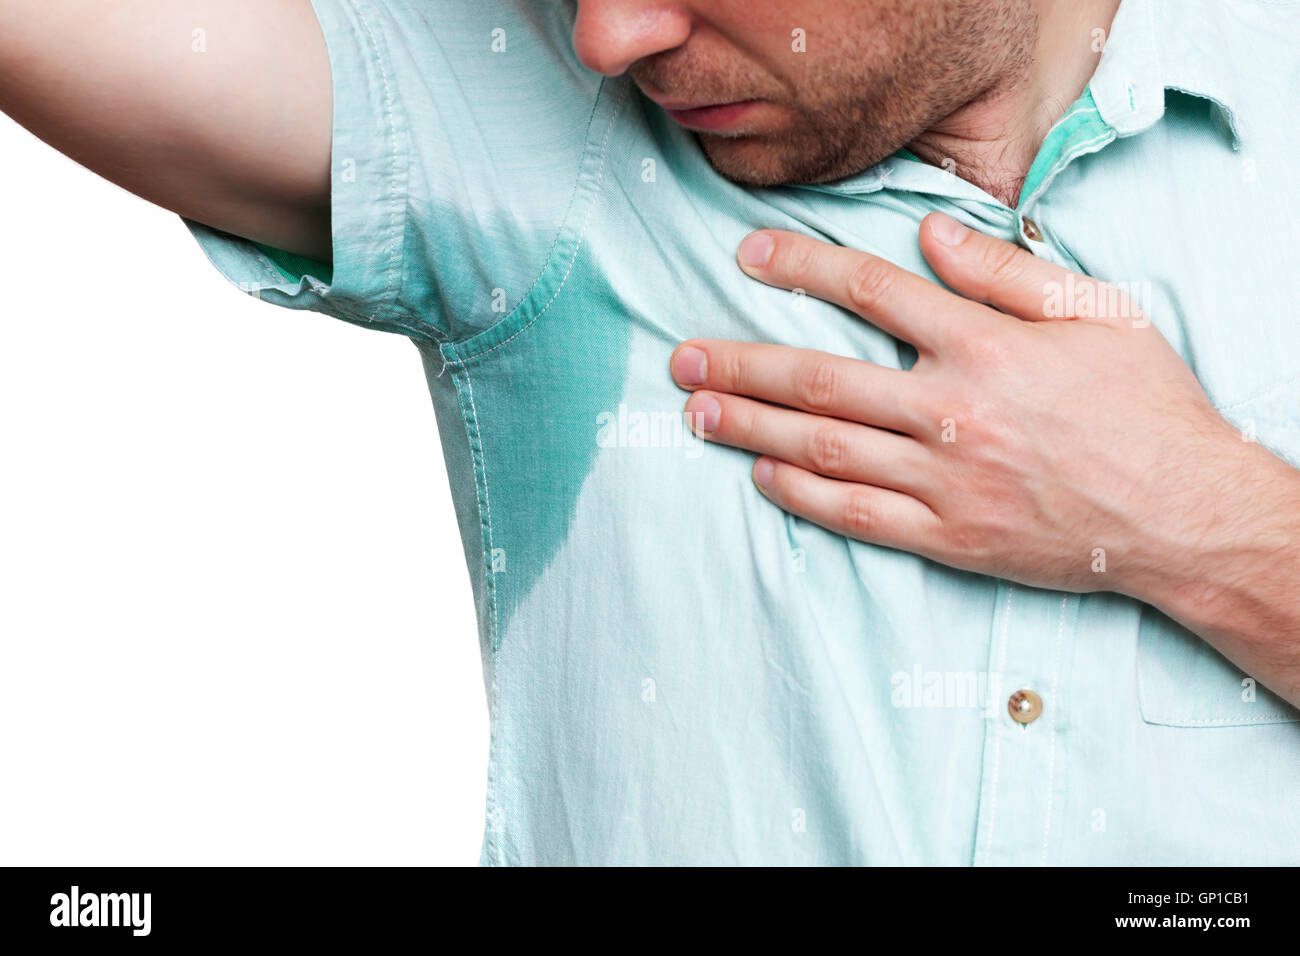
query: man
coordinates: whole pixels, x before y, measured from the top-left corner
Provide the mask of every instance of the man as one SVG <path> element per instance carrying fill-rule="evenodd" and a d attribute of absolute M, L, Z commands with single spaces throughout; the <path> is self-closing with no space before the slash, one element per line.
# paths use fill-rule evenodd
<path fill-rule="evenodd" d="M 219 269 L 263 299 L 410 336 L 424 357 L 477 601 L 492 728 L 485 863 L 1294 863 L 1300 835 L 1299 679 L 1300 343 L 1291 317 L 1300 279 L 1290 260 L 1300 199 L 1285 90 L 1297 67 L 1300 9 L 1290 5 L 1139 0 L 900 0 L 768 3 L 608 0 L 567 4 L 438 4 L 333 0 L 256 7 L 250 2 L 167 4 L 0 6 L 0 106 L 70 155 L 184 216 Z"/>

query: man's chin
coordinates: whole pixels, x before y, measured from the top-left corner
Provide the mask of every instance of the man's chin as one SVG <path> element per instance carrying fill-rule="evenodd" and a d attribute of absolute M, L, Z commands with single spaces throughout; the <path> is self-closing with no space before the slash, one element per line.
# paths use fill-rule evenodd
<path fill-rule="evenodd" d="M 733 183 L 751 186 L 771 186 L 794 182 L 792 165 L 782 148 L 773 145 L 769 138 L 751 135 L 731 136 L 700 132 L 697 137 L 708 161 L 719 174 Z"/>
<path fill-rule="evenodd" d="M 864 169 L 872 163 L 847 161 L 844 152 L 828 150 L 824 142 L 793 141 L 775 136 L 749 135 L 732 136 L 700 132 L 697 136 L 706 157 L 714 169 L 726 179 L 740 185 L 765 187 L 770 186 L 822 183 L 846 177 Z"/>

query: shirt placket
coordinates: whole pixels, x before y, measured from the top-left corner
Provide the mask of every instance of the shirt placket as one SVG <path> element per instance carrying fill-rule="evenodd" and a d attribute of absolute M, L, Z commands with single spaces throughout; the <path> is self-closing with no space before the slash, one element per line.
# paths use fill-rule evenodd
<path fill-rule="evenodd" d="M 1060 828 L 1070 736 L 1071 704 L 1065 667 L 1074 655 L 1080 595 L 1039 589 L 1000 580 L 990 639 L 983 761 L 974 857 L 976 865 L 1046 865 L 1053 861 L 1054 827 Z M 1075 159 L 1102 149 L 1116 138 L 1116 131 L 1104 122 L 1090 94 L 1086 94 L 1051 132 L 1030 172 L 1017 209 L 1009 211 L 1019 244 L 1038 257 L 1079 273 L 1083 271 L 1072 255 L 1054 239 L 1053 224 L 1044 217 L 1040 203 L 1054 179 Z M 1086 541 L 1080 548 L 1080 562 L 1090 560 Z"/>
<path fill-rule="evenodd" d="M 1008 582 L 999 582 L 990 646 L 988 692 L 984 716 L 984 752 L 974 862 L 980 865 L 1040 865 L 1050 862 L 1054 815 L 1060 814 L 1063 751 L 1068 740 L 1068 697 L 1062 692 L 1063 665 L 1072 653 L 1079 599 L 1077 595 L 1040 590 Z"/>

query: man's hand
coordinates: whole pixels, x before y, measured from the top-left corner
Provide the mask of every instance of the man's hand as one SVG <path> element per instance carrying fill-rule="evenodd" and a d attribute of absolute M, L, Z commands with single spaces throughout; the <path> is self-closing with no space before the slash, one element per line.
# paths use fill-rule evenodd
<path fill-rule="evenodd" d="M 916 347 L 919 361 L 907 372 L 808 350 L 741 342 L 690 340 L 675 350 L 670 367 L 678 384 L 694 391 L 686 406 L 697 434 L 759 453 L 753 480 L 775 504 L 841 534 L 919 554 L 939 562 L 1036 586 L 1078 591 L 1114 590 L 1154 604 L 1200 634 L 1240 665 L 1295 701 L 1300 695 L 1300 612 L 1294 582 L 1300 574 L 1300 473 L 1251 442 L 1217 414 L 1194 375 L 1144 315 L 1117 290 L 933 214 L 921 225 L 921 249 L 938 276 L 959 295 L 872 256 L 783 231 L 755 232 L 740 247 L 741 268 L 760 280 L 836 303 Z M 1048 317 L 1047 303 L 1062 301 L 1068 277 L 1076 301 L 1097 303 L 1095 314 Z M 1290 561 L 1289 579 L 1277 579 L 1279 561 Z"/>

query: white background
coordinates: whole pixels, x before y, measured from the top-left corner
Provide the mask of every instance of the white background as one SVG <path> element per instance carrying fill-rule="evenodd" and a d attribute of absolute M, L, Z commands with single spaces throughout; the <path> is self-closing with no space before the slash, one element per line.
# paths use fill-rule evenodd
<path fill-rule="evenodd" d="M 244 295 L 219 276 L 176 217 L 101 180 L 0 117 L 0 864 L 70 865 L 345 864 L 471 864 L 477 862 L 483 824 L 487 720 L 471 597 L 430 402 L 416 349 L 406 338 L 357 328 L 317 314 L 279 309 Z"/>

